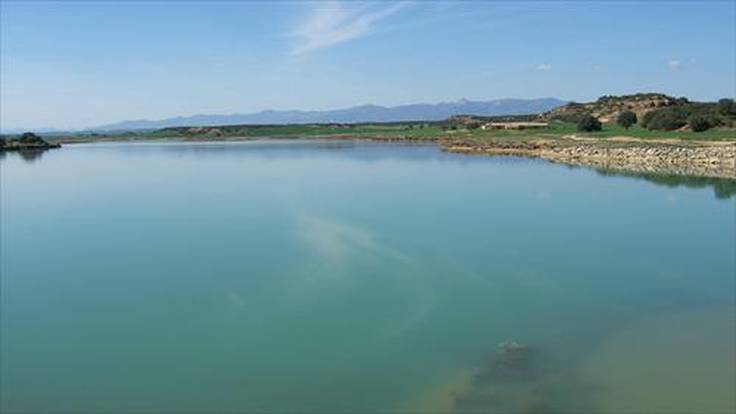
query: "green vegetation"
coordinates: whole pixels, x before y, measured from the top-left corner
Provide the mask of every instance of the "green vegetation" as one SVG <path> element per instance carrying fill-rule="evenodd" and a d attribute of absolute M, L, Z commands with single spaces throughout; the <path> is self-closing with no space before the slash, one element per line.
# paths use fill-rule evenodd
<path fill-rule="evenodd" d="M 670 100 L 681 103 L 687 103 L 688 99 L 684 97 L 676 98 L 660 93 L 634 93 L 636 94 L 622 95 L 618 96 L 612 95 L 605 95 L 598 98 L 595 102 L 597 104 L 605 104 L 607 105 L 614 104 L 625 101 L 632 102 L 649 102 L 655 100 Z"/>
<path fill-rule="evenodd" d="M 707 130 L 717 125 L 717 121 L 712 117 L 700 114 L 692 114 L 688 119 L 688 124 L 694 132 L 702 132 Z"/>
<path fill-rule="evenodd" d="M 389 136 L 433 137 L 442 134 L 443 130 L 437 124 L 423 123 L 392 123 L 390 124 L 318 124 L 296 125 L 244 125 L 209 127 L 177 128 L 167 128 L 150 133 L 149 136 L 162 138 L 173 137 L 198 138 L 212 139 L 220 137 L 271 138 L 316 137 L 326 136 L 347 138 L 353 136 L 367 137 L 391 135 Z"/>
<path fill-rule="evenodd" d="M 100 133 L 86 133 L 68 136 L 56 137 L 49 137 L 50 140 L 61 142 L 77 142 L 127 140 L 166 140 L 171 139 L 205 141 L 218 140 L 234 140 L 268 138 L 284 139 L 289 138 L 322 138 L 347 139 L 351 138 L 378 139 L 386 138 L 399 139 L 433 140 L 446 135 L 446 130 L 448 126 L 446 122 L 406 122 L 400 123 L 326 124 L 255 125 L 238 125 L 195 127 L 174 127 L 148 131 L 135 131 Z"/>
<path fill-rule="evenodd" d="M 650 130 L 667 131 L 671 131 L 679 129 L 683 127 L 687 124 L 688 112 L 679 107 L 669 108 L 650 112 L 644 115 L 642 119 L 642 126 Z"/>
<path fill-rule="evenodd" d="M 645 114 L 642 120 L 642 125 L 648 129 L 660 131 L 670 131 L 688 127 L 694 131 L 698 132 L 702 132 L 718 126 L 727 126 L 732 127 L 736 121 L 736 109 L 732 99 L 723 99 L 716 103 L 695 103 L 689 102 L 652 111 Z"/>
<path fill-rule="evenodd" d="M 617 119 L 617 124 L 623 127 L 628 130 L 631 126 L 637 123 L 637 117 L 635 113 L 631 111 L 625 111 L 620 113 Z"/>
<path fill-rule="evenodd" d="M 625 128 L 639 122 L 642 127 L 655 131 L 665 131 L 686 130 L 701 132 L 720 126 L 732 128 L 736 125 L 736 105 L 733 99 L 727 98 L 722 99 L 717 102 L 692 102 L 683 97 L 678 98 L 656 93 L 643 93 L 634 95 L 612 96 L 604 96 L 593 102 L 587 103 L 572 103 L 555 109 L 544 115 L 546 119 L 557 120 L 568 122 L 581 122 L 585 119 L 586 125 L 593 126 L 587 116 L 592 116 L 607 122 L 615 121 Z M 581 127 L 581 131 L 592 132 L 591 127 Z"/>
<path fill-rule="evenodd" d="M 595 117 L 586 113 L 580 120 L 577 124 L 578 131 L 585 132 L 590 132 L 599 131 L 602 129 L 602 125 L 600 121 Z"/>
<path fill-rule="evenodd" d="M 449 137 L 476 140 L 493 140 L 497 139 L 514 140 L 557 139 L 574 136 L 578 137 L 597 138 L 603 140 L 615 137 L 628 137 L 646 140 L 663 140 L 661 139 L 692 141 L 708 141 L 731 140 L 736 141 L 736 129 L 721 127 L 713 128 L 703 132 L 695 132 L 691 130 L 657 131 L 642 127 L 640 123 L 632 126 L 627 129 L 616 123 L 603 123 L 601 131 L 585 132 L 578 131 L 577 123 L 556 120 L 550 122 L 546 128 L 527 130 L 467 130 L 463 129 L 447 130 L 445 135 Z"/>
<path fill-rule="evenodd" d="M 76 142 L 122 140 L 167 140 L 171 139 L 204 141 L 219 140 L 233 140 L 267 138 L 304 138 L 416 140 L 421 141 L 445 138 L 495 139 L 529 140 L 534 139 L 557 139 L 569 136 L 587 137 L 604 139 L 624 136 L 641 139 L 716 140 L 736 140 L 736 130 L 722 126 L 698 132 L 689 129 L 661 131 L 645 128 L 639 123 L 627 128 L 617 123 L 602 123 L 600 131 L 579 131 L 577 123 L 554 120 L 545 128 L 522 130 L 487 130 L 457 123 L 441 122 L 426 122 L 383 124 L 321 125 L 314 124 L 304 125 L 269 125 L 180 128 L 168 128 L 152 131 L 103 134 L 83 134 L 72 136 L 46 138 L 52 142 Z"/>
<path fill-rule="evenodd" d="M 719 115 L 731 117 L 736 116 L 736 103 L 733 99 L 723 98 L 725 99 L 720 99 L 716 105 L 717 111 Z"/>
<path fill-rule="evenodd" d="M 0 151 L 31 150 L 44 149 L 58 147 L 58 144 L 51 144 L 32 132 L 26 132 L 19 136 L 0 137 Z"/>

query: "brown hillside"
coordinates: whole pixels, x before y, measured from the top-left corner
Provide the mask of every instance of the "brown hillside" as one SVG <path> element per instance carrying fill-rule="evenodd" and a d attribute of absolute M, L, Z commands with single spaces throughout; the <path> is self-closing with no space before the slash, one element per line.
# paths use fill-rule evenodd
<path fill-rule="evenodd" d="M 639 94 L 618 96 L 604 96 L 593 102 L 587 103 L 571 103 L 542 114 L 542 118 L 549 120 L 551 119 L 574 120 L 585 114 L 593 115 L 603 122 L 610 122 L 615 120 L 619 113 L 629 110 L 635 113 L 640 120 L 645 113 L 661 108 L 679 105 L 687 103 L 686 98 L 675 98 L 667 95 L 656 93 L 643 93 Z"/>

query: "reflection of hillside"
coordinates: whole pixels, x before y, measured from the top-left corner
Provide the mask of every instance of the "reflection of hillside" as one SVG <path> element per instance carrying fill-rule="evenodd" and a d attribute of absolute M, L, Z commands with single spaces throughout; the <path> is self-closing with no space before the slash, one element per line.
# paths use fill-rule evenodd
<path fill-rule="evenodd" d="M 4 151 L 0 151 L 0 161 L 4 161 L 8 156 L 17 156 L 26 162 L 30 163 L 35 162 L 40 159 L 43 155 L 48 149 L 24 149 L 22 150 Z"/>
<path fill-rule="evenodd" d="M 266 140 L 195 142 L 151 142 L 94 144 L 87 147 L 100 151 L 110 151 L 131 155 L 150 154 L 153 147 L 158 155 L 164 154 L 177 157 L 188 154 L 204 158 L 229 158 L 251 154 L 259 158 L 276 159 L 311 159 L 317 150 L 320 157 L 341 159 L 346 157 L 352 160 L 369 163 L 390 160 L 399 160 L 403 162 L 450 159 L 465 163 L 488 163 L 487 159 L 480 157 L 459 157 L 455 154 L 439 151 L 434 143 L 409 143 L 362 141 L 358 140 L 282 139 L 264 139 Z M 496 163 L 523 163 L 538 162 L 534 160 L 515 157 L 504 157 L 495 159 Z M 412 151 L 405 151 L 408 147 Z"/>
<path fill-rule="evenodd" d="M 34 162 L 42 157 L 46 149 L 35 149 L 31 150 L 22 150 L 17 152 L 22 159 L 27 162 Z"/>
<path fill-rule="evenodd" d="M 637 178 L 660 185 L 671 187 L 676 187 L 683 186 L 689 188 L 700 188 L 713 187 L 715 198 L 722 199 L 726 199 L 736 196 L 736 180 L 723 178 L 716 178 L 667 174 L 632 172 L 617 170 L 595 169 L 600 175 L 609 176 L 619 176 Z"/>

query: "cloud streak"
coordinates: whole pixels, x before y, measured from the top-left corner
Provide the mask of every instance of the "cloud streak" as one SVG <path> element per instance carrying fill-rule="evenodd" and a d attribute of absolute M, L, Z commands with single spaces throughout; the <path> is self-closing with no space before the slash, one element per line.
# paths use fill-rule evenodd
<path fill-rule="evenodd" d="M 405 262 L 409 261 L 408 257 L 396 250 L 380 244 L 374 234 L 367 229 L 351 223 L 338 221 L 333 219 L 303 215 L 298 217 L 297 226 L 298 237 L 309 246 L 320 256 L 322 261 L 334 265 L 345 265 L 352 259 L 359 258 L 368 254 L 377 254 L 389 259 Z"/>
<path fill-rule="evenodd" d="M 330 47 L 353 40 L 370 35 L 378 22 L 400 11 L 407 4 L 403 2 L 387 5 L 383 4 L 379 7 L 369 4 L 352 4 L 348 6 L 341 2 L 334 1 L 326 4 L 320 4 L 294 32 L 290 35 L 296 39 L 296 43 L 291 50 L 291 54 L 298 55 Z"/>

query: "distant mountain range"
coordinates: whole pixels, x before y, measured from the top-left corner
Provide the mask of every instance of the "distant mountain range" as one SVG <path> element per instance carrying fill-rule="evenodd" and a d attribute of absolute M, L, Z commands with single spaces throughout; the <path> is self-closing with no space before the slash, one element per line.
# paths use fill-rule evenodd
<path fill-rule="evenodd" d="M 153 129 L 181 126 L 208 126 L 250 124 L 284 124 L 329 123 L 386 122 L 419 121 L 428 121 L 443 120 L 451 116 L 463 114 L 484 116 L 530 114 L 545 112 L 568 102 L 554 98 L 526 99 L 513 99 L 509 98 L 486 101 L 472 101 L 464 99 L 454 102 L 444 102 L 436 104 L 413 104 L 390 107 L 371 105 L 358 106 L 342 109 L 314 111 L 288 110 L 268 110 L 250 114 L 210 115 L 197 115 L 156 120 L 133 120 L 98 126 L 91 129 L 105 131 L 120 130 Z"/>

